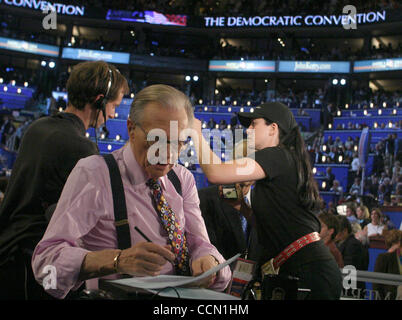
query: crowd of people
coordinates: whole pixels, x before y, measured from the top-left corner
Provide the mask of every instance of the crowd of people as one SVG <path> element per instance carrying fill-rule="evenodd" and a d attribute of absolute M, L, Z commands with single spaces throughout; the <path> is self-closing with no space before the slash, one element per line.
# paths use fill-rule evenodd
<path fill-rule="evenodd" d="M 338 195 L 338 201 L 343 201 L 347 196 L 361 194 L 361 186 L 362 170 L 358 153 L 359 139 L 358 135 L 354 140 L 350 135 L 345 142 L 338 137 L 328 136 L 326 140 L 321 131 L 307 147 L 313 164 L 349 164 L 348 183 L 345 191 L 339 182 L 342 177 L 335 177 L 331 172 L 331 167 L 327 168 L 324 191 L 335 191 Z M 370 146 L 370 154 L 373 154 L 373 161 L 371 171 L 371 176 L 366 176 L 364 181 L 364 194 L 369 195 L 378 201 L 380 205 L 397 205 L 402 202 L 401 192 L 402 186 L 402 182 L 400 164 L 402 159 L 401 155 L 401 151 L 398 146 L 399 140 L 396 134 L 390 134 L 385 138 L 380 140 L 374 146 Z"/>

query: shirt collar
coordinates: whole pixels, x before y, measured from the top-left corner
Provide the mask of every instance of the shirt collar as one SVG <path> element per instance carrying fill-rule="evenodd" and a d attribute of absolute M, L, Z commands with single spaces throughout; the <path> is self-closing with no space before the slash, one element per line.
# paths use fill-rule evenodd
<path fill-rule="evenodd" d="M 132 150 L 131 144 L 128 142 L 126 146 L 124 146 L 123 155 L 123 159 L 126 169 L 128 177 L 132 185 L 138 185 L 146 183 L 148 181 L 149 177 L 145 170 L 140 166 L 136 159 Z M 166 180 L 167 176 L 162 176 L 159 180 L 163 191 L 166 189 Z"/>

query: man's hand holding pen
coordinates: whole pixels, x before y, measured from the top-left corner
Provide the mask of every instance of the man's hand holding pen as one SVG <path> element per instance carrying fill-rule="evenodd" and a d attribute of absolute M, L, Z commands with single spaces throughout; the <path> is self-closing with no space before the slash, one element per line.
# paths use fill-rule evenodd
<path fill-rule="evenodd" d="M 134 229 L 148 242 L 142 242 L 138 243 L 132 247 L 118 252 L 115 258 L 115 266 L 116 272 L 123 274 L 128 274 L 134 276 L 158 276 L 164 265 L 168 262 L 172 263 L 174 266 L 175 255 L 171 250 L 171 246 L 169 245 L 162 246 L 154 243 L 137 227 Z M 197 276 L 203 273 L 219 264 L 216 258 L 210 255 L 206 255 L 195 260 L 191 263 L 192 276 Z M 201 287 L 209 287 L 216 281 L 216 273 L 196 284 Z"/>
<path fill-rule="evenodd" d="M 122 250 L 118 260 L 117 271 L 122 274 L 127 274 L 135 276 L 157 276 L 160 272 L 165 264 L 168 262 L 174 263 L 175 256 L 171 251 L 169 245 L 163 246 L 150 242 L 140 242 L 130 248 Z"/>

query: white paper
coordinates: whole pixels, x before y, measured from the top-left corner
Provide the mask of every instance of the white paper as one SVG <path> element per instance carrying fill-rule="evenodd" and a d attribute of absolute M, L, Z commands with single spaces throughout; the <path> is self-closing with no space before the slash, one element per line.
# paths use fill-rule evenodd
<path fill-rule="evenodd" d="M 164 297 L 185 299 L 206 300 L 241 300 L 240 298 L 225 293 L 219 292 L 213 290 L 202 288 L 172 288 L 167 288 L 157 290 L 153 289 L 146 290 L 151 293 L 155 294 L 160 297 Z"/>
<path fill-rule="evenodd" d="M 163 275 L 147 277 L 137 277 L 114 280 L 109 281 L 111 282 L 136 288 L 151 289 L 161 289 L 169 287 L 189 287 L 193 284 L 197 283 L 202 280 L 215 273 L 235 261 L 240 255 L 240 253 L 220 264 L 197 276 L 189 276 L 167 275 Z"/>

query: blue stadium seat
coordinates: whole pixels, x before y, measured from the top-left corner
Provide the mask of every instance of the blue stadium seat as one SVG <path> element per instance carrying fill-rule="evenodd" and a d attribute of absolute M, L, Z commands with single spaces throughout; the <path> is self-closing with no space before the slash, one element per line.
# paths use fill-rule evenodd
<path fill-rule="evenodd" d="M 98 141 L 99 152 L 102 154 L 109 153 L 114 151 L 123 147 L 125 143 L 123 142 L 104 141 Z"/>
<path fill-rule="evenodd" d="M 109 135 L 108 138 L 111 139 L 115 139 L 118 134 L 122 140 L 128 140 L 127 122 L 126 120 L 114 119 L 109 119 L 106 123 L 107 127 L 109 131 Z"/>

